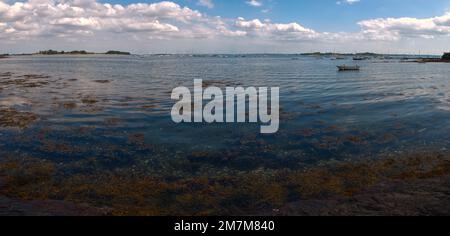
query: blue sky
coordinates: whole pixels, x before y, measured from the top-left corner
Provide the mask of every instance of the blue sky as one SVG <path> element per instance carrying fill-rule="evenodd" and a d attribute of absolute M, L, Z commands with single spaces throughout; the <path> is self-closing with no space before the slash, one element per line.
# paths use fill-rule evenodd
<path fill-rule="evenodd" d="M 431 54 L 439 54 L 443 51 L 450 51 L 450 0 L 165 0 L 23 0 L 19 1 L 7 0 L 0 0 L 0 52 L 32 51 L 47 48 L 66 50 L 83 48 L 98 51 L 113 48 L 142 53 L 152 53 L 171 52 L 175 53 L 196 52 L 200 53 L 267 52 L 286 52 L 333 51 L 342 52 L 371 51 L 383 53 L 415 53 L 419 51 Z"/>
<path fill-rule="evenodd" d="M 412 17 L 423 18 L 441 15 L 450 10 L 450 0 L 360 0 L 359 2 L 351 4 L 337 4 L 338 0 L 260 0 L 263 6 L 259 7 L 253 7 L 247 4 L 245 0 L 213 0 L 214 6 L 213 8 L 199 6 L 196 0 L 176 0 L 180 5 L 187 6 L 193 9 L 197 9 L 208 14 L 232 18 L 240 17 L 265 19 L 263 18 L 268 18 L 274 21 L 287 23 L 290 22 L 301 22 L 306 26 L 323 31 L 346 31 L 358 29 L 357 22 L 365 19 L 395 17 Z M 123 4 L 128 4 L 142 2 L 161 2 L 157 0 L 149 0 L 145 1 L 139 0 L 101 0 L 105 2 Z M 267 12 L 261 12 L 264 10 L 270 10 Z"/>

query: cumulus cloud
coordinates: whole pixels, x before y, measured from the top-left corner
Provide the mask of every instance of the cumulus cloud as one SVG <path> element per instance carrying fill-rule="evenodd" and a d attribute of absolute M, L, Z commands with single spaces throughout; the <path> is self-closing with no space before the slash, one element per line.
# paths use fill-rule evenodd
<path fill-rule="evenodd" d="M 94 0 L 30 0 L 26 2 L 16 2 L 10 5 L 4 2 L 0 2 L 0 23 L 4 26 L 2 32 L 3 37 L 19 38 L 33 36 L 65 36 L 82 32 L 89 34 L 94 34 L 98 32 L 120 32 L 125 33 L 140 32 L 150 34 L 156 34 L 162 36 L 180 32 L 180 26 L 191 25 L 204 20 L 203 15 L 199 12 L 168 1 L 150 4 L 138 3 L 125 6 L 99 3 Z"/>
<path fill-rule="evenodd" d="M 361 30 L 354 32 L 320 32 L 296 22 L 280 23 L 269 20 L 237 18 L 223 18 L 219 16 L 211 16 L 170 1 L 165 1 L 154 3 L 137 3 L 126 5 L 103 3 L 93 0 L 29 0 L 25 2 L 9 2 L 0 0 L 0 39 L 4 42 L 17 42 L 22 39 L 26 40 L 39 39 L 46 41 L 52 39 L 73 41 L 78 39 L 91 38 L 100 40 L 121 41 L 117 38 L 126 38 L 130 40 L 151 39 L 164 39 L 166 43 L 172 40 L 186 39 L 191 40 L 204 39 L 210 41 L 228 39 L 237 39 L 244 44 L 252 42 L 269 42 L 273 45 L 282 45 L 286 40 L 293 43 L 306 41 L 325 44 L 377 41 L 396 41 L 413 38 L 428 39 L 439 37 L 446 37 L 450 35 L 450 12 L 440 16 L 428 18 L 387 18 L 371 19 L 358 22 Z M 212 0 L 204 1 L 200 0 L 196 3 L 206 7 L 214 7 Z M 247 1 L 251 5 L 259 5 L 261 1 Z"/>
<path fill-rule="evenodd" d="M 439 36 L 446 36 L 450 35 L 450 11 L 444 15 L 444 16 L 420 19 L 407 17 L 399 18 L 382 18 L 362 21 L 358 23 L 362 28 L 362 33 L 371 39 L 392 40 L 399 40 L 403 38 L 412 38 L 416 37 L 429 38 L 433 38 Z"/>
<path fill-rule="evenodd" d="M 315 37 L 316 32 L 297 23 L 280 24 L 267 21 L 262 22 L 258 19 L 248 21 L 243 18 L 233 19 L 223 19 L 219 17 L 211 17 L 203 14 L 198 11 L 167 1 L 149 4 L 137 3 L 124 6 L 117 4 L 100 3 L 94 0 L 29 0 L 25 2 L 18 2 L 11 4 L 0 2 L 0 28 L 3 38 L 16 39 L 34 37 L 68 37 L 87 36 L 102 33 L 111 33 L 132 34 L 136 37 L 161 38 L 210 38 L 218 36 L 235 37 L 249 36 L 256 37 L 266 37 L 284 39 L 301 39 Z M 208 5 L 212 1 L 200 1 L 199 3 Z"/>
<path fill-rule="evenodd" d="M 245 31 L 249 35 L 264 37 L 268 37 L 280 39 L 310 39 L 315 38 L 320 35 L 311 29 L 306 28 L 299 24 L 294 22 L 295 23 L 280 24 L 282 23 L 273 23 L 267 20 L 263 22 L 259 19 L 247 20 L 241 17 L 240 17 L 235 21 L 235 26 L 240 29 Z"/>

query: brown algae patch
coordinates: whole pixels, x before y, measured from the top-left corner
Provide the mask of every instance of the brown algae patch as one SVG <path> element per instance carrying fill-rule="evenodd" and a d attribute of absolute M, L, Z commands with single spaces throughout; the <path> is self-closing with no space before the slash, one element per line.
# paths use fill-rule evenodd
<path fill-rule="evenodd" d="M 50 82 L 49 83 L 50 76 L 42 75 L 36 75 L 32 74 L 24 75 L 16 77 L 12 77 L 12 74 L 4 74 L 9 76 L 2 78 L 2 80 L 0 80 L 0 86 L 16 86 L 24 88 L 32 88 L 41 87 L 49 84 Z"/>
<path fill-rule="evenodd" d="M 94 82 L 104 84 L 112 82 L 109 80 L 94 80 Z"/>
<path fill-rule="evenodd" d="M 106 118 L 104 121 L 107 126 L 115 126 L 119 125 L 122 121 L 122 119 L 116 118 Z"/>
<path fill-rule="evenodd" d="M 130 134 L 127 138 L 127 143 L 133 145 L 137 146 L 140 150 L 152 148 L 151 147 L 150 145 L 146 143 L 146 139 L 145 134 L 141 133 L 133 133 L 135 134 Z"/>
<path fill-rule="evenodd" d="M 44 140 L 41 147 L 40 146 L 40 150 L 49 153 L 56 153 L 68 155 L 76 154 L 81 153 L 84 151 L 83 148 L 76 147 L 69 144 Z"/>
<path fill-rule="evenodd" d="M 4 109 L 0 109 L 0 127 L 5 127 L 18 128 L 22 129 L 26 128 L 34 122 L 38 120 L 39 118 L 36 114 L 29 112 L 21 112 L 11 108 L 8 108 Z"/>
<path fill-rule="evenodd" d="M 4 73 L 0 73 L 0 77 L 10 77 L 14 74 L 11 72 L 2 72 Z"/>
<path fill-rule="evenodd" d="M 394 135 L 387 133 L 385 134 L 384 134 L 377 138 L 375 142 L 379 144 L 384 144 L 395 141 L 397 139 Z"/>
<path fill-rule="evenodd" d="M 221 171 L 211 175 L 199 173 L 191 177 L 173 178 L 166 176 L 152 175 L 136 166 L 112 170 L 100 170 L 84 174 L 80 173 L 68 176 L 60 173 L 59 169 L 64 167 L 58 165 L 58 169 L 52 162 L 33 159 L 7 159 L 0 163 L 0 176 L 4 176 L 5 181 L 4 194 L 10 197 L 35 200 L 60 199 L 77 203 L 87 203 L 95 206 L 110 208 L 113 215 L 192 215 L 241 215 L 256 214 L 268 209 L 277 209 L 289 203 L 307 199 L 323 199 L 340 196 L 352 196 L 359 193 L 365 189 L 387 181 L 406 181 L 418 179 L 437 178 L 450 175 L 450 155 L 436 153 L 424 153 L 405 156 L 393 156 L 375 160 L 356 162 L 330 163 L 302 170 L 291 170 L 283 169 L 277 170 L 263 169 L 244 172 Z"/>
<path fill-rule="evenodd" d="M 69 110 L 76 109 L 78 105 L 76 104 L 78 103 L 72 102 L 65 102 L 60 105 L 65 109 Z"/>
<path fill-rule="evenodd" d="M 98 99 L 92 96 L 87 96 L 85 97 L 81 97 L 81 102 L 84 106 L 84 108 L 80 111 L 91 113 L 97 113 L 102 111 L 103 109 L 103 107 L 98 105 L 99 101 Z"/>
<path fill-rule="evenodd" d="M 8 196 L 8 190 L 14 192 L 14 197 L 24 200 L 46 199 L 50 198 L 49 192 L 55 189 L 49 189 L 49 183 L 53 181 L 53 178 L 56 172 L 56 165 L 49 161 L 33 158 L 15 159 L 7 158 L 0 163 L 0 174 L 4 183 L 4 187 L 7 191 L 2 191 L 2 194 L 6 194 Z"/>
<path fill-rule="evenodd" d="M 144 109 L 150 109 L 161 108 L 156 104 L 149 104 L 147 105 L 142 105 L 141 108 Z"/>
<path fill-rule="evenodd" d="M 91 105 L 94 104 L 98 103 L 98 100 L 95 99 L 90 97 L 84 97 L 86 98 L 82 98 L 81 101 L 83 104 Z"/>
<path fill-rule="evenodd" d="M 301 136 L 306 137 L 311 137 L 317 134 L 317 131 L 307 128 L 309 129 L 304 129 L 296 131 L 295 133 Z"/>

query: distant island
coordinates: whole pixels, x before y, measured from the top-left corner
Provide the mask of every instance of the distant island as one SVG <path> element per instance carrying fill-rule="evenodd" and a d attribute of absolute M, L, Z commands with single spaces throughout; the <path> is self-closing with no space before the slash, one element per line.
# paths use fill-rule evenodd
<path fill-rule="evenodd" d="M 417 60 L 417 62 L 422 63 L 435 62 L 450 63 L 450 53 L 447 52 L 446 54 L 445 52 L 441 58 L 423 59 Z"/>
<path fill-rule="evenodd" d="M 131 53 L 129 52 L 113 51 L 109 51 L 104 54 L 113 55 L 131 55 Z"/>
<path fill-rule="evenodd" d="M 80 55 L 95 54 L 95 53 L 84 51 L 86 50 L 67 51 L 69 52 L 63 51 L 50 50 L 46 50 L 44 51 L 40 51 L 37 53 L 34 54 L 43 55 L 65 55 L 63 54 Z"/>
<path fill-rule="evenodd" d="M 113 50 L 108 51 L 105 53 L 99 53 L 89 52 L 84 50 L 64 51 L 59 51 L 53 50 L 49 49 L 51 50 L 40 51 L 32 55 L 88 55 L 97 54 L 116 55 L 131 55 L 131 53 L 129 52 L 125 52 Z"/>
<path fill-rule="evenodd" d="M 310 53 L 303 53 L 299 55 L 310 56 L 380 56 L 383 54 L 378 54 L 369 52 L 359 53 L 343 53 L 325 52 L 314 52 Z"/>
<path fill-rule="evenodd" d="M 290 54 L 274 53 L 230 54 L 150 54 L 156 56 L 183 55 L 189 55 L 195 57 L 227 57 L 231 56 L 242 57 L 255 56 L 276 55 L 307 56 L 321 58 L 331 58 L 334 60 L 339 60 L 351 58 L 354 60 L 359 60 L 382 59 L 386 60 L 395 59 L 400 60 L 403 62 L 417 62 L 421 63 L 434 62 L 443 62 L 450 63 L 450 52 L 443 53 L 443 56 L 432 55 L 398 54 L 382 54 L 369 52 L 353 53 L 320 52 L 311 52 L 307 53 L 294 53 Z M 0 59 L 12 56 L 22 56 L 45 55 L 133 55 L 129 52 L 114 50 L 110 50 L 103 53 L 91 52 L 84 50 L 60 51 L 49 49 L 51 50 L 45 50 L 34 53 L 10 54 L 0 54 Z"/>

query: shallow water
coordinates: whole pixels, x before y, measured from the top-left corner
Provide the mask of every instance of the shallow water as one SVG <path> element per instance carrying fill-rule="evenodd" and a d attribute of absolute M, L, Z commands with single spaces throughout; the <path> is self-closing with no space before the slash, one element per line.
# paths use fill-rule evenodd
<path fill-rule="evenodd" d="M 0 81 L 23 78 L 37 82 L 32 84 L 22 82 L 0 83 L 0 107 L 35 113 L 40 118 L 24 128 L 0 127 L 0 154 L 38 157 L 64 163 L 93 158 L 99 163 L 95 168 L 115 168 L 125 166 L 146 166 L 148 171 L 193 173 L 208 168 L 219 170 L 226 168 L 241 170 L 251 170 L 259 168 L 297 168 L 327 160 L 342 160 L 351 158 L 374 157 L 384 153 L 398 153 L 418 150 L 447 151 L 450 147 L 450 63 L 403 63 L 393 60 L 388 63 L 375 60 L 358 62 L 361 67 L 360 72 L 338 72 L 335 65 L 355 63 L 349 59 L 344 60 L 286 55 L 204 56 L 172 55 L 122 56 L 29 56 L 13 57 L 0 60 Z M 170 115 L 170 110 L 175 101 L 170 100 L 170 90 L 181 85 L 192 87 L 194 78 L 222 85 L 280 87 L 281 124 L 279 132 L 273 135 L 259 135 L 259 124 L 173 124 Z M 88 171 L 95 166 L 78 166 L 75 171 Z"/>

